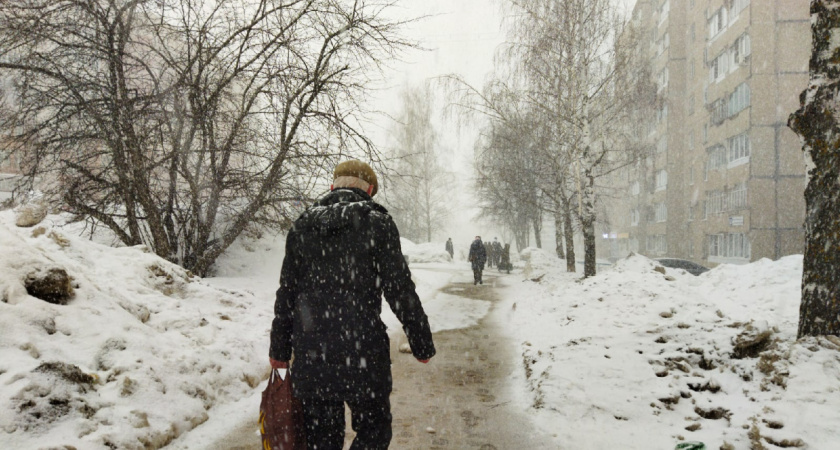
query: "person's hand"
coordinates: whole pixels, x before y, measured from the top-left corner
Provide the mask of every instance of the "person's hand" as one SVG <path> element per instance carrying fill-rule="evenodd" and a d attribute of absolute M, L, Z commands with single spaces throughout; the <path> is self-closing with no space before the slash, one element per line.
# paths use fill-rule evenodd
<path fill-rule="evenodd" d="M 424 364 L 426 364 L 431 360 L 429 359 L 416 359 L 420 362 Z"/>
<path fill-rule="evenodd" d="M 288 361 L 279 361 L 272 358 L 269 358 L 272 369 L 288 369 L 289 365 L 288 366 Z"/>

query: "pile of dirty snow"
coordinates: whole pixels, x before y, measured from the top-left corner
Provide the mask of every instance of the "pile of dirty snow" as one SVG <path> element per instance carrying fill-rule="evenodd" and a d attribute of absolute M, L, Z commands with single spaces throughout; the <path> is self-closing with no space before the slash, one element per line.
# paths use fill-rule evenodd
<path fill-rule="evenodd" d="M 542 251 L 530 250 L 524 278 L 504 291 L 511 333 L 519 346 L 521 366 L 517 379 L 523 407 L 535 413 L 539 424 L 565 448 L 673 449 L 678 442 L 701 441 L 710 449 L 772 448 L 785 447 L 824 449 L 834 448 L 840 440 L 840 349 L 840 338 L 796 338 L 802 266 L 802 256 L 790 256 L 774 262 L 764 259 L 748 265 L 722 265 L 700 276 L 659 266 L 656 262 L 639 255 L 630 256 L 592 278 L 581 280 L 581 273 L 565 273 L 565 263 Z"/>
<path fill-rule="evenodd" d="M 252 391 L 268 373 L 266 359 L 271 309 L 250 294 L 212 288 L 181 268 L 150 253 L 144 246 L 112 248 L 81 238 L 52 222 L 30 228 L 16 228 L 12 212 L 0 212 L 0 330 L 0 440 L 6 448 L 158 448 L 206 420 L 216 406 L 236 399 Z M 69 277 L 70 295 L 62 302 L 51 303 L 27 294 L 27 281 L 51 270 L 63 270 Z"/>

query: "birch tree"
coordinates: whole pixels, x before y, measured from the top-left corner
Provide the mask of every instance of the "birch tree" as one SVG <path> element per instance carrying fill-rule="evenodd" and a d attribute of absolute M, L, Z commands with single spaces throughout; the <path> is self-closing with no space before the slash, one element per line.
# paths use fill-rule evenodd
<path fill-rule="evenodd" d="M 625 33 L 625 24 L 611 0 L 537 0 L 531 1 L 509 0 L 510 12 L 513 23 L 508 61 L 521 83 L 526 100 L 540 115 L 547 128 L 553 132 L 549 144 L 544 147 L 547 152 L 542 159 L 550 163 L 551 173 L 546 174 L 544 188 L 553 201 L 555 212 L 563 212 L 570 196 L 570 188 L 576 194 L 577 204 L 573 210 L 577 213 L 584 242 L 584 277 L 590 277 L 596 273 L 595 226 L 597 218 L 597 180 L 615 170 L 636 160 L 639 155 L 628 147 L 620 119 L 636 100 L 634 92 L 623 89 L 617 81 L 631 68 L 633 42 Z M 567 255 L 569 270 L 573 270 L 574 260 Z"/>
<path fill-rule="evenodd" d="M 840 184 L 840 81 L 840 42 L 836 38 L 840 32 L 840 2 L 833 0 L 812 0 L 810 8 L 812 19 L 812 52 L 809 67 L 811 84 L 800 96 L 801 108 L 790 116 L 789 125 L 802 138 L 807 167 L 805 238 L 806 243 L 803 263 L 802 296 L 798 332 L 799 337 L 821 335 L 840 335 Z"/>

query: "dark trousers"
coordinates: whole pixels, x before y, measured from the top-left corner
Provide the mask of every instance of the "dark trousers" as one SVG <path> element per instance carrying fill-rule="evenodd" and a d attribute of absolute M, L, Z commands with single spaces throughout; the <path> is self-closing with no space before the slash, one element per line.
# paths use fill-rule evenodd
<path fill-rule="evenodd" d="M 474 280 L 475 284 L 482 282 L 482 273 L 483 269 L 479 268 L 473 268 L 474 276 Z"/>
<path fill-rule="evenodd" d="M 344 444 L 345 426 L 345 416 L 344 401 L 331 399 L 309 398 L 303 398 L 304 419 L 308 449 L 327 450 L 341 450 Z M 364 450 L 387 449 L 392 437 L 390 404 L 389 397 L 385 397 L 358 401 L 347 401 L 351 414 L 351 428 L 356 432 L 356 436 L 351 446 L 351 450 Z"/>

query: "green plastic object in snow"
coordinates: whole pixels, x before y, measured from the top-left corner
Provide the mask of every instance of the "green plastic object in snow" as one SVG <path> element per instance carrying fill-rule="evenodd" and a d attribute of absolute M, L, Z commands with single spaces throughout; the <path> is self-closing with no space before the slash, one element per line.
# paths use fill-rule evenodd
<path fill-rule="evenodd" d="M 675 448 L 675 450 L 706 450 L 706 447 L 704 443 L 694 441 L 696 442 L 686 442 L 678 444 Z"/>

